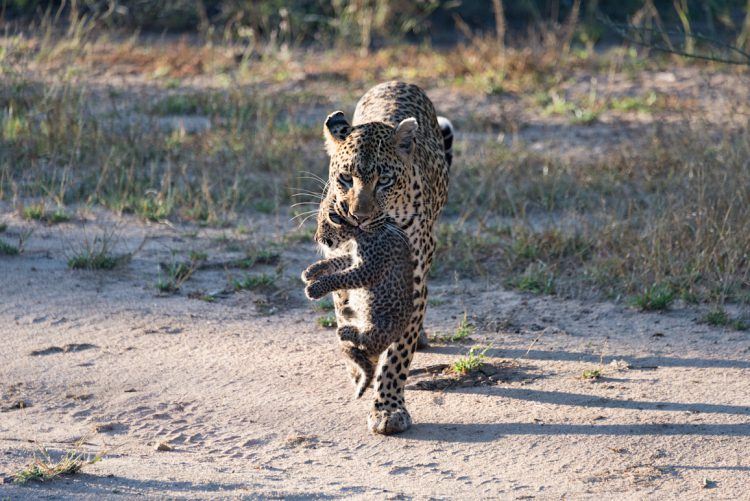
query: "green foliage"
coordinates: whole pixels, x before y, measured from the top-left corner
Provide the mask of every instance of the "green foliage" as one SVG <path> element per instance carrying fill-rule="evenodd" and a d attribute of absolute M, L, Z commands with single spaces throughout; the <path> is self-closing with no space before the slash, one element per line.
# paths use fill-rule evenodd
<path fill-rule="evenodd" d="M 531 263 L 523 273 L 511 279 L 509 283 L 513 287 L 521 291 L 537 294 L 545 294 L 550 295 L 555 294 L 555 275 L 545 270 L 545 266 L 541 266 Z"/>
<path fill-rule="evenodd" d="M 718 308 L 720 309 L 715 309 L 709 312 L 703 317 L 703 321 L 709 325 L 716 326 L 724 326 L 730 324 L 730 318 L 726 311 L 722 308 Z"/>
<path fill-rule="evenodd" d="M 587 380 L 596 380 L 600 378 L 602 374 L 602 373 L 601 369 L 587 369 L 582 372 L 582 379 Z"/>
<path fill-rule="evenodd" d="M 334 304 L 332 299 L 328 296 L 321 299 L 314 304 L 314 310 L 324 312 L 329 312 L 334 310 Z"/>
<path fill-rule="evenodd" d="M 182 285 L 193 275 L 197 268 L 198 258 L 189 262 L 173 262 L 163 267 L 163 273 L 160 269 L 160 275 L 155 287 L 162 293 L 173 293 L 178 291 Z"/>
<path fill-rule="evenodd" d="M 337 324 L 336 322 L 336 318 L 334 313 L 328 313 L 327 315 L 321 316 L 316 319 L 317 324 L 324 328 L 335 328 Z"/>
<path fill-rule="evenodd" d="M 464 341 L 468 339 L 474 333 L 476 329 L 474 325 L 469 322 L 467 317 L 467 313 L 464 314 L 456 330 L 456 331 L 450 339 L 450 340 L 455 342 Z"/>
<path fill-rule="evenodd" d="M 47 451 L 43 449 L 40 454 L 37 454 L 33 461 L 13 475 L 14 482 L 20 484 L 24 484 L 30 481 L 38 481 L 42 482 L 51 480 L 64 475 L 72 475 L 78 473 L 84 467 L 95 463 L 101 460 L 103 456 L 101 454 L 91 455 L 76 451 L 70 451 L 58 460 L 54 460 Z"/>
<path fill-rule="evenodd" d="M 23 215 L 24 219 L 29 220 L 41 220 L 45 214 L 44 205 L 42 204 L 33 204 L 24 207 L 23 211 Z"/>
<path fill-rule="evenodd" d="M 69 268 L 74 269 L 103 270 L 110 270 L 129 259 L 131 255 L 125 255 L 115 256 L 112 252 L 112 248 L 114 241 L 114 232 L 104 231 L 90 240 L 87 235 L 75 252 L 68 259 L 67 263 Z"/>
<path fill-rule="evenodd" d="M 73 256 L 68 259 L 68 266 L 72 269 L 106 270 L 110 270 L 116 267 L 119 262 L 117 258 L 108 254 L 101 252 L 90 253 L 84 250 L 84 252 Z"/>
<path fill-rule="evenodd" d="M 489 349 L 489 347 L 485 347 L 482 351 L 479 351 L 479 347 L 472 347 L 465 357 L 460 358 L 452 364 L 451 369 L 452 372 L 459 375 L 463 375 L 480 368 L 485 363 L 486 357 L 486 353 Z"/>
<path fill-rule="evenodd" d="M 19 254 L 19 247 L 12 245 L 1 239 L 0 240 L 0 255 L 4 255 L 11 256 Z"/>
<path fill-rule="evenodd" d="M 728 326 L 736 330 L 741 331 L 747 330 L 749 326 L 744 320 L 738 318 L 734 319 L 728 314 L 724 308 L 715 308 L 707 313 L 701 320 L 704 323 L 714 326 Z"/>
<path fill-rule="evenodd" d="M 647 311 L 660 311 L 667 310 L 675 299 L 675 292 L 671 286 L 664 284 L 654 284 L 648 287 L 641 293 L 635 296 L 632 300 L 633 304 L 642 310 Z"/>
<path fill-rule="evenodd" d="M 38 203 L 36 204 L 26 205 L 23 209 L 22 214 L 24 219 L 29 220 L 42 221 L 51 224 L 58 224 L 70 221 L 70 217 L 62 208 L 58 208 L 51 212 L 47 211 L 43 203 Z"/>
<path fill-rule="evenodd" d="M 270 288 L 275 286 L 276 278 L 274 275 L 264 273 L 256 275 L 247 275 L 244 277 L 237 279 L 232 279 L 232 287 L 235 291 L 246 290 L 252 290 L 264 288 Z"/>

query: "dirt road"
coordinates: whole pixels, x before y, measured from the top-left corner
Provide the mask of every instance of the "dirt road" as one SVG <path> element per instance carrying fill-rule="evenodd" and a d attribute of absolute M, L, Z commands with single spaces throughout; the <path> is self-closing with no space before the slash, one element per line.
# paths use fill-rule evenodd
<path fill-rule="evenodd" d="M 621 499 L 738 499 L 748 496 L 750 435 L 750 335 L 695 323 L 695 313 L 678 308 L 666 314 L 643 314 L 618 305 L 572 301 L 507 292 L 492 283 L 438 281 L 433 284 L 427 326 L 432 335 L 453 332 L 465 311 L 477 330 L 469 343 L 439 343 L 416 357 L 413 370 L 453 362 L 473 345 L 491 346 L 486 363 L 494 365 L 496 384 L 440 388 L 429 373 L 413 377 L 406 398 L 415 423 L 410 431 L 395 437 L 370 436 L 366 429 L 367 398 L 355 402 L 336 348 L 333 330 L 320 327 L 296 276 L 315 256 L 311 243 L 288 243 L 275 264 L 256 264 L 248 272 L 216 266 L 198 270 L 176 295 L 160 296 L 154 287 L 160 262 L 196 249 L 210 251 L 209 260 L 228 260 L 234 255 L 224 230 L 146 224 L 101 213 L 80 212 L 79 220 L 53 227 L 21 221 L 4 205 L 8 238 L 28 227 L 35 230 L 21 256 L 0 257 L 0 408 L 0 498 L 117 498 L 123 495 L 180 498 L 282 497 L 435 498 L 580 499 L 614 497 Z M 45 446 L 54 458 L 83 442 L 79 449 L 105 456 L 75 476 L 18 486 L 9 478 Z M 133 251 L 148 237 L 131 262 L 111 271 L 68 270 L 66 260 L 84 236 L 116 226 L 118 252 Z M 287 218 L 248 216 L 249 233 L 236 238 L 244 246 L 256 246 L 289 230 Z M 226 288 L 227 276 L 265 272 L 275 283 L 263 290 L 233 292 Z M 598 379 L 582 379 L 584 370 L 600 371 Z"/>

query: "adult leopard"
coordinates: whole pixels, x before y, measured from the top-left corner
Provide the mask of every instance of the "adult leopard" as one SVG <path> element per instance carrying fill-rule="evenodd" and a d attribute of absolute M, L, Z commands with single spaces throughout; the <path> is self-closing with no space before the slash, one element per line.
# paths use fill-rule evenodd
<path fill-rule="evenodd" d="M 414 85 L 394 81 L 380 84 L 367 91 L 357 104 L 351 125 L 341 110 L 327 116 L 324 127 L 326 149 L 330 157 L 328 186 L 319 210 L 325 215 L 332 210 L 351 224 L 365 229 L 379 224 L 389 216 L 408 237 L 414 262 L 413 287 L 413 312 L 404 335 L 373 361 L 377 366 L 374 403 L 368 418 L 368 426 L 374 433 L 389 434 L 405 431 L 411 424 L 411 417 L 405 406 L 404 389 L 409 367 L 420 337 L 424 338 L 423 324 L 427 297 L 426 277 L 430 268 L 435 245 L 433 227 L 446 201 L 453 131 L 450 121 L 436 115 L 433 105 L 423 90 Z M 355 323 L 358 305 L 350 304 L 347 291 L 340 291 L 333 294 L 338 324 Z M 327 258 L 331 251 L 322 242 Z"/>

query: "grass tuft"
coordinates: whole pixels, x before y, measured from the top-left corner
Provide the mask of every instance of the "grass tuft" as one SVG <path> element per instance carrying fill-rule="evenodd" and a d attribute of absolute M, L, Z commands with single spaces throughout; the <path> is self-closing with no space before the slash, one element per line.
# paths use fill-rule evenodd
<path fill-rule="evenodd" d="M 449 340 L 456 342 L 465 341 L 469 339 L 471 335 L 475 332 L 475 326 L 468 321 L 467 314 L 465 311 L 464 314 L 454 334 Z"/>
<path fill-rule="evenodd" d="M 245 277 L 237 279 L 232 279 L 232 288 L 236 291 L 244 290 L 267 289 L 275 286 L 276 278 L 274 275 L 264 273 L 256 275 L 246 275 Z"/>
<path fill-rule="evenodd" d="M 73 475 L 79 472 L 84 467 L 95 463 L 101 460 L 103 456 L 100 454 L 90 455 L 77 451 L 70 451 L 57 461 L 52 459 L 47 450 L 43 450 L 36 456 L 33 461 L 17 472 L 13 476 L 15 483 L 24 484 L 30 481 L 38 481 L 43 482 L 51 480 L 64 475 Z"/>
<path fill-rule="evenodd" d="M 601 369 L 588 369 L 583 371 L 581 377 L 585 380 L 596 380 L 601 378 L 602 374 L 602 373 Z"/>
<path fill-rule="evenodd" d="M 482 351 L 478 351 L 480 347 L 472 347 L 469 351 L 466 356 L 459 359 L 453 363 L 450 369 L 454 373 L 458 375 L 464 375 L 470 372 L 478 369 L 485 363 L 486 357 L 486 353 L 489 349 L 489 347 L 485 347 Z"/>
<path fill-rule="evenodd" d="M 51 212 L 47 211 L 42 203 L 28 205 L 23 208 L 22 215 L 25 220 L 31 220 L 43 222 L 50 224 L 57 224 L 70 221 L 70 216 L 61 207 Z"/>
<path fill-rule="evenodd" d="M 669 309 L 675 298 L 675 292 L 671 286 L 663 284 L 655 284 L 646 288 L 642 293 L 635 296 L 632 300 L 633 305 L 644 311 L 663 311 Z"/>
<path fill-rule="evenodd" d="M 113 231 L 104 231 L 99 235 L 95 236 L 92 241 L 87 236 L 77 250 L 68 259 L 67 263 L 69 268 L 74 269 L 101 270 L 109 270 L 113 269 L 130 258 L 129 254 L 117 256 L 112 253 L 112 248 L 115 238 Z"/>
<path fill-rule="evenodd" d="M 329 312 L 334 310 L 334 305 L 333 300 L 329 297 L 325 297 L 315 303 L 314 304 L 313 308 L 317 311 L 325 312 Z"/>
<path fill-rule="evenodd" d="M 336 322 L 336 318 L 334 313 L 328 313 L 327 315 L 321 316 L 316 319 L 318 325 L 324 328 L 335 328 L 337 324 Z"/>
<path fill-rule="evenodd" d="M 703 323 L 714 326 L 729 326 L 735 330 L 742 331 L 749 329 L 748 323 L 743 320 L 738 318 L 734 319 L 722 308 L 716 308 L 707 313 L 700 321 Z"/>
<path fill-rule="evenodd" d="M 1 239 L 0 240 L 0 255 L 12 256 L 20 254 L 19 247 L 12 245 Z"/>

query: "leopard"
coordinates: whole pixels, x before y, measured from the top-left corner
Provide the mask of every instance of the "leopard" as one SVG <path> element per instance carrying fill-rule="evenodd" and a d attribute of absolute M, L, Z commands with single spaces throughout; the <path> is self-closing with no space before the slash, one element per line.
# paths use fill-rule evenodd
<path fill-rule="evenodd" d="M 329 176 L 318 211 L 326 216 L 334 213 L 351 225 L 366 229 L 390 218 L 402 231 L 409 241 L 413 263 L 412 294 L 413 311 L 403 335 L 395 341 L 381 354 L 376 367 L 374 399 L 367 420 L 370 432 L 387 435 L 402 432 L 412 425 L 412 417 L 406 407 L 404 391 L 410 365 L 420 340 L 426 340 L 423 327 L 428 293 L 426 282 L 435 249 L 434 226 L 446 202 L 450 169 L 452 162 L 453 125 L 447 118 L 438 117 L 432 102 L 418 85 L 397 81 L 391 81 L 376 85 L 365 93 L 356 104 L 351 124 L 342 110 L 327 115 L 323 128 L 325 149 L 329 157 Z M 349 305 L 349 292 L 345 290 L 333 293 L 337 323 L 349 321 L 357 314 L 355 305 Z M 325 256 L 335 250 L 323 247 Z"/>
<path fill-rule="evenodd" d="M 357 303 L 359 313 L 357 323 L 339 324 L 337 330 L 341 352 L 349 368 L 352 379 L 355 384 L 355 398 L 360 398 L 371 385 L 374 377 L 374 367 L 381 353 L 391 344 L 402 337 L 413 311 L 412 292 L 413 263 L 409 243 L 406 237 L 390 217 L 366 229 L 349 224 L 333 211 L 325 216 L 319 215 L 315 239 L 337 250 L 334 256 L 314 263 L 303 272 L 302 279 L 306 284 L 305 293 L 309 299 L 316 300 L 334 291 L 345 289 L 350 291 L 350 303 Z"/>

